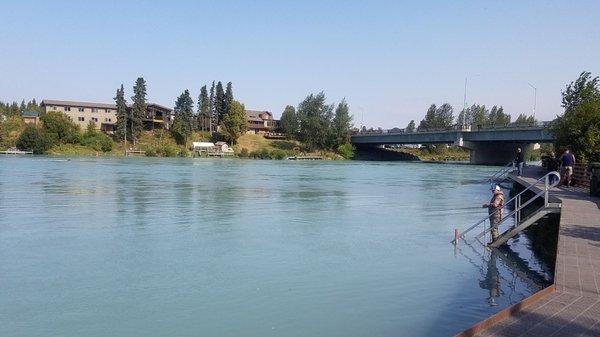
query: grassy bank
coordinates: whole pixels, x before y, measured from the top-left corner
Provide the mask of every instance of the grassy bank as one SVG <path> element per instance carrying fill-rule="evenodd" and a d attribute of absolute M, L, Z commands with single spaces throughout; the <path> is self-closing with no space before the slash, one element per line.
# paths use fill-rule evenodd
<path fill-rule="evenodd" d="M 319 156 L 325 159 L 335 160 L 344 159 L 339 155 L 330 151 L 309 151 L 304 145 L 297 141 L 293 140 L 267 139 L 261 135 L 253 134 L 243 134 L 238 140 L 234 147 L 234 149 L 237 155 L 244 158 L 269 159 L 283 159 L 292 156 Z"/>
<path fill-rule="evenodd" d="M 410 148 L 406 147 L 394 149 L 389 150 L 394 151 L 410 154 L 417 157 L 423 161 L 469 161 L 469 152 L 468 150 L 456 147 L 444 147 L 426 148 L 425 147 L 419 148 Z"/>

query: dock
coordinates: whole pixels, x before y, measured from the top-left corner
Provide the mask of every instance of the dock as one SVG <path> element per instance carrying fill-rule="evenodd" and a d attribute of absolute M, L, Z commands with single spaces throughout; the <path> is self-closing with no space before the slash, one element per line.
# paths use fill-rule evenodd
<path fill-rule="evenodd" d="M 22 151 L 15 148 L 11 148 L 5 151 L 0 151 L 0 154 L 13 155 L 33 155 L 33 152 L 31 151 Z"/>
<path fill-rule="evenodd" d="M 322 160 L 323 158 L 319 156 L 290 156 L 292 157 L 287 157 L 287 160 Z"/>
<path fill-rule="evenodd" d="M 562 187 L 551 189 L 551 194 L 562 202 L 554 280 L 554 284 L 519 303 L 500 312 L 457 335 L 462 336 L 498 337 L 503 336 L 527 337 L 536 336 L 600 336 L 600 198 L 589 197 L 589 189 L 580 187 Z M 544 173 L 538 168 L 528 168 L 522 177 L 510 176 L 513 181 L 525 186 L 532 183 Z"/>

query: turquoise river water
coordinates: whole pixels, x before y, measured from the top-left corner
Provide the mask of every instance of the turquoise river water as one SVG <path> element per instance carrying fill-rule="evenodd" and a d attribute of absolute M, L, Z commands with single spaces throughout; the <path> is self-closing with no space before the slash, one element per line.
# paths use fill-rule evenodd
<path fill-rule="evenodd" d="M 521 270 L 523 262 L 539 274 L 545 274 L 522 237 L 522 247 L 506 255 L 492 254 L 479 246 L 460 245 L 457 250 L 450 243 L 455 227 L 464 228 L 484 216 L 487 210 L 477 207 L 488 200 L 489 188 L 485 181 L 496 167 L 396 162 L 304 162 L 200 159 L 0 157 L 0 336 L 449 336 L 540 289 L 540 283 Z"/>

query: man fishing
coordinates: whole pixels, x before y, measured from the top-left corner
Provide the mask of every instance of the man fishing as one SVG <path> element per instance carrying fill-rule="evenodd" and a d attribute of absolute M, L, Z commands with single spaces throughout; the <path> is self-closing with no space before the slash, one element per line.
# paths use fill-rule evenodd
<path fill-rule="evenodd" d="M 492 197 L 489 204 L 483 204 L 482 208 L 488 208 L 489 219 L 490 221 L 491 234 L 492 238 L 490 243 L 494 242 L 498 238 L 499 234 L 498 229 L 498 225 L 502 218 L 502 212 L 505 200 L 503 192 L 500 186 L 496 185 L 491 189 L 492 193 Z"/>

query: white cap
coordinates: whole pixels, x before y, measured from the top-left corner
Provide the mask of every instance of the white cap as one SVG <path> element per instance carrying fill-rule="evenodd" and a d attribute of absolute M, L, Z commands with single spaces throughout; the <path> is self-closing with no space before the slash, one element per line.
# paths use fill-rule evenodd
<path fill-rule="evenodd" d="M 500 191 L 501 189 L 499 185 L 492 185 L 490 190 L 495 191 Z"/>

